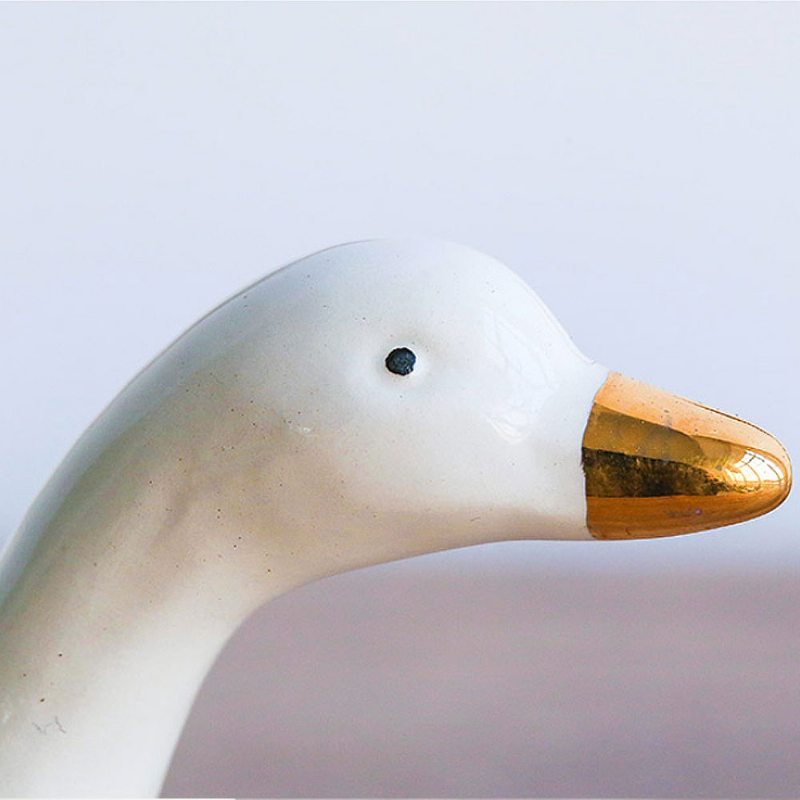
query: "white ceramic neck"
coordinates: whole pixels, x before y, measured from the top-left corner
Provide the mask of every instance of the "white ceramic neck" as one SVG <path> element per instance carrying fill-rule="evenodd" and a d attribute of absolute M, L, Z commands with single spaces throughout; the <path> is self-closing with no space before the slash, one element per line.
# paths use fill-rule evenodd
<path fill-rule="evenodd" d="M 2 725 L 0 729 L 0 794 L 15 796 L 157 796 L 173 750 L 194 697 L 212 661 L 235 625 L 216 619 L 199 620 L 188 593 L 154 606 L 145 593 L 120 609 L 113 593 L 89 612 L 70 598 L 69 586 L 73 579 L 112 589 L 114 566 L 100 561 L 94 571 L 80 570 L 64 576 L 60 570 L 25 587 L 22 599 L 27 607 L 14 606 L 4 615 L 0 648 L 3 652 Z"/>
<path fill-rule="evenodd" d="M 263 535 L 255 552 L 246 534 L 224 520 L 231 509 L 228 496 L 191 487 L 196 471 L 191 448 L 179 456 L 178 442 L 151 420 L 98 447 L 97 441 L 109 431 L 94 431 L 72 454 L 40 498 L 19 533 L 9 560 L 21 577 L 6 575 L 0 585 L 15 584 L 0 611 L 0 796 L 150 796 L 158 793 L 176 742 L 198 688 L 222 645 L 250 611 L 289 585 L 271 572 L 277 563 L 263 552 Z M 100 452 L 100 456 L 81 470 L 82 450 Z M 270 580 L 250 580 L 244 564 Z M 81 478 L 64 486 L 77 471 Z"/>

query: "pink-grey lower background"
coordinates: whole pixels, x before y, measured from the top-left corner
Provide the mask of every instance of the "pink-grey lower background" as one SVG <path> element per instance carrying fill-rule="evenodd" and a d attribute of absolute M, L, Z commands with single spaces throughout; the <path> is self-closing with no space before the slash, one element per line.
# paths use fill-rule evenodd
<path fill-rule="evenodd" d="M 460 570 L 439 561 L 390 565 L 328 579 L 280 598 L 253 617 L 232 641 L 206 682 L 179 746 L 164 791 L 166 795 L 414 797 L 795 797 L 800 795 L 800 583 L 794 570 L 737 572 L 700 568 L 617 574 L 587 568 L 592 548 L 584 545 L 573 574 L 527 564 L 514 568 L 481 570 L 469 559 Z"/>

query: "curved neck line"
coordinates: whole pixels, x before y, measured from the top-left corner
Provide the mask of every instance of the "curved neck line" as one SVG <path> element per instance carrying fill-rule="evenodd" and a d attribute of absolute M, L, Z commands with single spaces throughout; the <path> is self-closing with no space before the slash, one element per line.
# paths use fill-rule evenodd
<path fill-rule="evenodd" d="M 0 796 L 154 796 L 159 792 L 175 746 L 198 689 L 222 646 L 251 611 L 289 587 L 282 582 L 258 580 L 270 569 L 263 564 L 263 536 L 253 543 L 236 529 L 236 519 L 224 520 L 225 501 L 191 483 L 195 466 L 174 453 L 175 442 L 161 430 L 156 437 L 147 423 L 97 445 L 97 437 L 79 446 L 70 455 L 35 504 L 5 556 L 17 576 L 0 609 Z M 84 450 L 94 451 L 87 461 Z"/>

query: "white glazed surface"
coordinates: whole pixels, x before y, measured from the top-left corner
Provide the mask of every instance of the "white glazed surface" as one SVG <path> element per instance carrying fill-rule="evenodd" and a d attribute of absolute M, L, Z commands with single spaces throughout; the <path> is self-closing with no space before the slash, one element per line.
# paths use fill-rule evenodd
<path fill-rule="evenodd" d="M 0 757 L 0 794 L 26 796 L 155 795 L 200 682 L 228 637 L 251 611 L 278 594 L 323 576 L 416 554 L 504 539 L 588 539 L 580 444 L 592 402 L 608 371 L 582 357 L 536 295 L 501 263 L 464 247 L 434 242 L 374 241 L 335 247 L 296 262 L 237 295 L 200 321 L 132 381 L 78 442 L 35 503 L 0 564 Z M 392 375 L 383 363 L 388 352 L 403 345 L 416 352 L 416 366 L 408 376 Z"/>

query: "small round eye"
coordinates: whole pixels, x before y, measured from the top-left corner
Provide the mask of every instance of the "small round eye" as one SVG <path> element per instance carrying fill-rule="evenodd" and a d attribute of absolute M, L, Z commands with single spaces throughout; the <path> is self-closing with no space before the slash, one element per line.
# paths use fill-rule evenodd
<path fill-rule="evenodd" d="M 391 351 L 386 358 L 385 363 L 387 369 L 392 373 L 403 376 L 407 375 L 413 371 L 416 360 L 415 354 L 409 348 L 401 347 Z"/>

